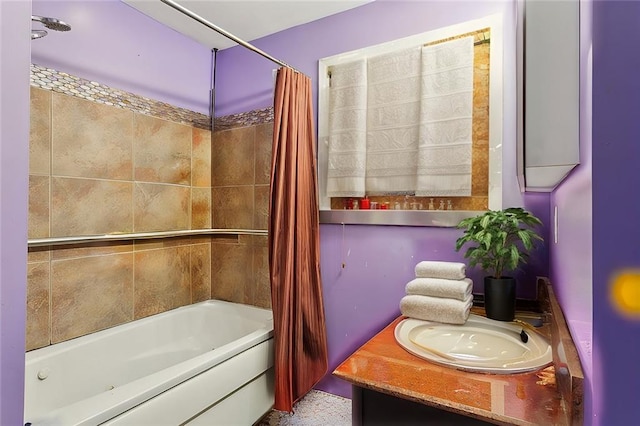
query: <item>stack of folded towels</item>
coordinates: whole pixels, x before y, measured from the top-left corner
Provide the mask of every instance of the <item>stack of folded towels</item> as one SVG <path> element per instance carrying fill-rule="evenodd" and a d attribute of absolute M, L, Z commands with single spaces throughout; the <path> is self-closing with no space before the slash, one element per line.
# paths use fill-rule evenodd
<path fill-rule="evenodd" d="M 400 311 L 405 316 L 423 320 L 455 324 L 464 324 L 468 318 L 473 300 L 472 291 L 473 281 L 465 276 L 466 268 L 464 263 L 437 261 L 420 261 L 415 268 L 415 278 L 406 285 L 406 295 L 400 301 Z"/>

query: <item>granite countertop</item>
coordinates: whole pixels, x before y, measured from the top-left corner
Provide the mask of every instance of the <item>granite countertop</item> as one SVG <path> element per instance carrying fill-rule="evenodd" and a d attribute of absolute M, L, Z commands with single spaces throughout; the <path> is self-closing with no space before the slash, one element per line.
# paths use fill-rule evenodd
<path fill-rule="evenodd" d="M 439 365 L 412 355 L 397 343 L 394 336 L 395 327 L 405 317 L 399 317 L 362 346 L 334 370 L 334 375 L 360 387 L 498 424 L 541 425 L 562 425 L 567 423 L 565 405 L 556 385 L 554 365 L 534 372 L 504 375 L 467 372 Z M 546 324 L 541 328 L 544 334 L 550 331 Z"/>

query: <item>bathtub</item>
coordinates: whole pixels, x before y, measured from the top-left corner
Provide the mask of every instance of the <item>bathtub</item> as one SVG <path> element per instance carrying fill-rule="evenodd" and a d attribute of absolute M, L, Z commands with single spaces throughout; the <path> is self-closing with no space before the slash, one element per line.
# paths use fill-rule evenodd
<path fill-rule="evenodd" d="M 273 324 L 271 311 L 234 303 L 212 300 L 176 309 L 47 347 L 27 352 L 25 375 L 25 424 L 37 425 L 173 425 L 251 425 L 272 408 L 274 402 L 273 383 Z"/>

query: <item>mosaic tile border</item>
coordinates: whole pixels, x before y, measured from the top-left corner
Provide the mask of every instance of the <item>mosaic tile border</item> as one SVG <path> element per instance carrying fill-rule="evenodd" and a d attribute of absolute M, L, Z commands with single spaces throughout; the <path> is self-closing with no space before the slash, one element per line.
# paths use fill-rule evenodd
<path fill-rule="evenodd" d="M 214 131 L 224 131 L 232 128 L 252 126 L 266 123 L 274 121 L 274 111 L 273 107 L 267 107 L 267 108 L 250 111 L 248 112 L 231 115 L 220 117 L 216 117 L 214 125 Z"/>
<path fill-rule="evenodd" d="M 31 63 L 31 73 L 30 82 L 31 86 L 85 99 L 93 102 L 130 110 L 139 113 L 171 121 L 189 125 L 200 129 L 211 130 L 210 117 L 207 115 L 117 89 L 50 68 Z M 273 107 L 258 110 L 215 118 L 214 131 L 261 124 L 273 121 Z"/>

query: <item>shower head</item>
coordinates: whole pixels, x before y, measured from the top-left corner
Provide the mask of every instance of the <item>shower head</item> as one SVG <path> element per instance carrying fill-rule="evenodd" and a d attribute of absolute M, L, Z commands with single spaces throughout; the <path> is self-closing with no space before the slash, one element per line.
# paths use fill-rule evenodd
<path fill-rule="evenodd" d="M 39 39 L 40 38 L 44 37 L 49 33 L 45 30 L 32 30 L 31 33 L 31 40 Z"/>
<path fill-rule="evenodd" d="M 71 30 L 70 25 L 58 19 L 54 18 L 44 17 L 32 15 L 32 21 L 41 22 L 46 28 L 57 31 L 67 31 Z"/>

